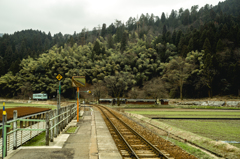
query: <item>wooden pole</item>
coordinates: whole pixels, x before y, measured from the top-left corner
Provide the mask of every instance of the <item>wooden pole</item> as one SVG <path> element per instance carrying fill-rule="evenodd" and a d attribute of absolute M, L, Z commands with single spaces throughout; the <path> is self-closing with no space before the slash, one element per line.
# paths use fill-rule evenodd
<path fill-rule="evenodd" d="M 77 122 L 79 122 L 79 87 L 77 87 Z"/>

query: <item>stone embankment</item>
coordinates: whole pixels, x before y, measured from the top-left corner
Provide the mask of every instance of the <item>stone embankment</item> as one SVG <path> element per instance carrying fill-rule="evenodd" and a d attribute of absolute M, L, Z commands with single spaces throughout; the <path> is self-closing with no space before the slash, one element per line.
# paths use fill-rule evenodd
<path fill-rule="evenodd" d="M 240 107 L 240 101 L 174 101 L 176 102 L 172 102 L 172 104 L 181 105 L 191 105 L 206 106 L 221 106 L 236 107 Z"/>

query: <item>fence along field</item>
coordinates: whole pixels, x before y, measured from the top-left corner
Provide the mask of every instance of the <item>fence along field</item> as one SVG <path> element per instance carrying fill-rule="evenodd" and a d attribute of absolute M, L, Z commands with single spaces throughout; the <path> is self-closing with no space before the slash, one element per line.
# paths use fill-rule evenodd
<path fill-rule="evenodd" d="M 49 145 L 49 141 L 53 142 L 53 137 L 57 137 L 67 124 L 76 116 L 77 112 L 77 104 L 73 104 L 68 106 L 60 108 L 59 111 L 59 115 L 57 115 L 57 110 L 51 110 L 49 111 L 36 114 L 31 117 L 27 116 L 28 117 L 17 118 L 17 114 L 15 110 L 15 116 L 13 120 L 7 122 L 7 124 L 11 125 L 11 129 L 8 130 L 7 137 L 7 154 L 11 153 L 12 151 L 26 142 L 32 138 L 45 131 L 48 139 L 47 141 L 46 139 L 46 145 Z M 0 147 L 2 147 L 2 138 L 0 138 Z M 2 151 L 0 151 L 0 155 L 2 155 Z M 28 118 L 33 118 L 31 119 L 26 119 Z"/>

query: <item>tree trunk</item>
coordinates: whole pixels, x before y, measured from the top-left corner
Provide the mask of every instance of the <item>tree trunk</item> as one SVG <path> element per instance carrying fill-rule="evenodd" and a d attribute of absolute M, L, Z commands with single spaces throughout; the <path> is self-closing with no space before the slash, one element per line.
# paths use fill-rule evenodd
<path fill-rule="evenodd" d="M 182 89 L 183 91 L 183 84 L 181 79 L 180 82 L 180 99 L 183 100 Z"/>
<path fill-rule="evenodd" d="M 119 95 L 117 98 L 117 105 L 120 106 Z"/>

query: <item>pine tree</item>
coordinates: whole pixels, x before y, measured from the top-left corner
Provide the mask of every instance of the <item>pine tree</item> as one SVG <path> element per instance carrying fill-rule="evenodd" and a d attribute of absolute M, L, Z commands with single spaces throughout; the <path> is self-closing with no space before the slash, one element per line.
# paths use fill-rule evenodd
<path fill-rule="evenodd" d="M 205 55 L 210 54 L 211 54 L 211 46 L 210 42 L 208 38 L 206 38 L 204 42 L 203 49 L 205 51 Z"/>
<path fill-rule="evenodd" d="M 211 99 L 213 95 L 212 89 L 213 91 L 213 80 L 216 73 L 216 72 L 213 67 L 213 62 L 212 57 L 210 53 L 206 53 L 208 54 L 205 54 L 204 66 L 203 71 L 203 75 L 202 80 L 204 83 L 208 88 L 208 94 Z"/>
<path fill-rule="evenodd" d="M 222 52 L 224 48 L 223 44 L 221 40 L 222 39 L 219 39 L 216 47 L 216 52 Z"/>
<path fill-rule="evenodd" d="M 102 25 L 101 36 L 104 37 L 105 37 L 107 32 L 106 28 L 106 24 L 105 23 Z"/>
<path fill-rule="evenodd" d="M 190 51 L 194 51 L 194 48 L 193 39 L 192 37 L 189 41 L 188 46 L 188 50 Z"/>
<path fill-rule="evenodd" d="M 237 34 L 237 46 L 240 46 L 240 28 Z"/>
<path fill-rule="evenodd" d="M 178 53 L 181 54 L 182 52 L 182 51 L 184 44 L 184 38 L 182 36 L 178 44 Z"/>
<path fill-rule="evenodd" d="M 176 40 L 175 41 L 176 45 L 174 46 L 178 46 L 178 45 L 182 36 L 182 31 L 180 29 L 177 34 Z"/>
<path fill-rule="evenodd" d="M 125 49 L 126 49 L 128 37 L 128 33 L 126 32 L 124 32 L 121 40 L 121 47 L 120 48 L 122 54 Z"/>
<path fill-rule="evenodd" d="M 48 36 L 48 38 L 51 42 L 52 38 L 51 33 L 49 31 L 47 38 Z"/>
<path fill-rule="evenodd" d="M 111 34 L 107 36 L 109 37 L 107 39 L 108 45 L 109 50 L 110 48 L 114 48 L 114 42 Z"/>
<path fill-rule="evenodd" d="M 227 37 L 229 30 L 228 32 L 228 28 L 226 24 L 224 24 L 222 29 L 221 30 L 220 34 L 220 38 L 223 39 Z"/>
<path fill-rule="evenodd" d="M 166 20 L 165 13 L 163 11 L 161 17 L 161 22 L 164 24 Z"/>
<path fill-rule="evenodd" d="M 162 38 L 165 43 L 166 41 L 166 37 L 167 29 L 165 24 L 163 27 L 163 28 L 162 32 L 163 36 Z"/>
<path fill-rule="evenodd" d="M 172 43 L 176 46 L 177 46 L 176 41 L 176 37 L 177 35 L 175 30 L 174 29 L 172 36 Z"/>
<path fill-rule="evenodd" d="M 0 69 L 1 67 L 0 72 L 0 76 L 4 75 L 6 73 L 5 68 L 5 67 L 4 63 L 2 59 L 0 59 Z"/>
<path fill-rule="evenodd" d="M 101 51 L 100 45 L 97 39 L 93 48 L 93 52 L 97 53 L 95 54 L 98 55 L 102 52 Z"/>
<path fill-rule="evenodd" d="M 122 28 L 120 26 L 118 29 L 117 27 L 116 35 L 114 40 L 116 41 L 114 42 L 118 42 L 117 43 L 121 41 L 122 37 L 123 32 L 122 34 Z"/>
<path fill-rule="evenodd" d="M 186 57 L 188 52 L 189 52 L 188 47 L 187 45 L 183 45 L 181 52 L 181 56 L 185 58 Z"/>

